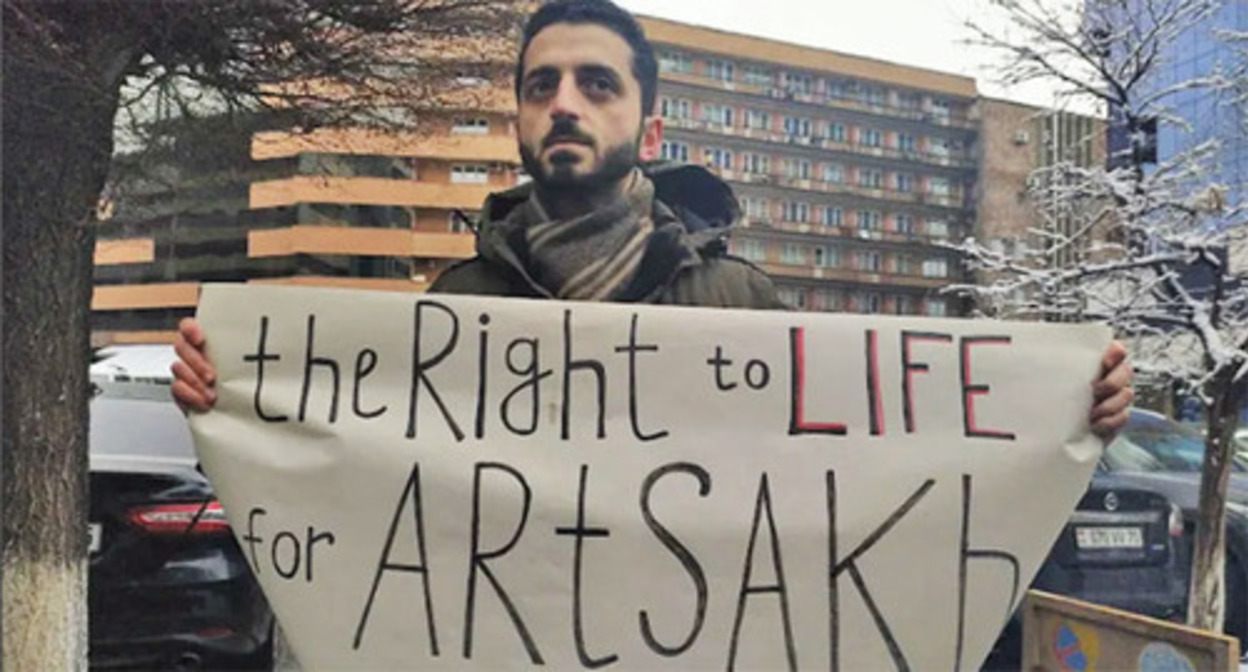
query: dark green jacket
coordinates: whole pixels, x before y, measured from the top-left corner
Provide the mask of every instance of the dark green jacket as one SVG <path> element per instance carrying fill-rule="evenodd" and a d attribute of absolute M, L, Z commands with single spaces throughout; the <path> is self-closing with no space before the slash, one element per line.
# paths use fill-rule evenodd
<path fill-rule="evenodd" d="M 660 226 L 651 236 L 639 270 L 618 301 L 714 307 L 785 309 L 768 277 L 750 263 L 727 254 L 725 236 L 740 212 L 729 186 L 701 167 L 664 164 L 647 166 L 645 170 L 655 185 L 656 198 L 675 214 L 678 221 Z M 447 269 L 432 285 L 430 292 L 537 298 L 552 298 L 551 293 L 536 283 L 527 270 L 524 231 L 503 225 L 509 212 L 530 197 L 531 183 L 507 191 L 491 195 L 486 201 L 477 235 L 477 256 Z"/>

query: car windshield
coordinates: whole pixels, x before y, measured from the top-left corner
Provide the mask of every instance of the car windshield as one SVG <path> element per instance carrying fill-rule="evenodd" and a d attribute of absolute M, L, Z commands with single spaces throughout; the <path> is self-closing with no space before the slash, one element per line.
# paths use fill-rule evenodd
<path fill-rule="evenodd" d="M 1164 418 L 1150 415 L 1133 414 L 1129 422 L 1107 449 L 1104 455 L 1104 462 L 1109 471 L 1134 472 L 1199 472 L 1202 467 L 1205 448 L 1204 438 L 1199 432 Z M 1232 465 L 1232 470 L 1236 472 L 1248 471 L 1244 462 L 1237 459 Z"/>

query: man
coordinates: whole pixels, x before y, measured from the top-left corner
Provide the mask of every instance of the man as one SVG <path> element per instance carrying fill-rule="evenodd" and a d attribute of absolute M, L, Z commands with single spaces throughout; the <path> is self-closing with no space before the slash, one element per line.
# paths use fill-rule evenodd
<path fill-rule="evenodd" d="M 662 138 L 662 120 L 654 114 L 658 75 L 655 55 L 636 20 L 608 0 L 554 0 L 535 13 L 526 26 L 516 71 L 519 149 L 533 183 L 490 197 L 485 204 L 475 258 L 449 269 L 436 281 L 430 291 L 520 297 L 751 308 L 783 308 L 768 278 L 754 267 L 725 253 L 724 234 L 740 213 L 729 188 L 709 172 L 693 166 L 642 169 L 640 165 L 657 159 Z M 215 402 L 214 372 L 204 354 L 204 336 L 194 319 L 180 324 L 173 395 L 186 408 L 204 412 Z M 1101 379 L 1094 384 L 1093 430 L 1105 438 L 1124 425 L 1133 395 L 1125 349 L 1116 342 L 1104 356 Z"/>

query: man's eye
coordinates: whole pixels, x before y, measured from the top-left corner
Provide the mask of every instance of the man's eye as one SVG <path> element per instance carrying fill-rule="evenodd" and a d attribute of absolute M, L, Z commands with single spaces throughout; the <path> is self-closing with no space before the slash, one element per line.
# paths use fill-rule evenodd
<path fill-rule="evenodd" d="M 604 94 L 614 92 L 615 88 L 614 84 L 610 79 L 599 77 L 590 79 L 586 84 L 586 87 L 592 92 L 600 94 Z"/>
<path fill-rule="evenodd" d="M 553 89 L 553 84 L 548 80 L 538 80 L 530 83 L 525 90 L 525 98 L 539 98 L 550 94 Z"/>

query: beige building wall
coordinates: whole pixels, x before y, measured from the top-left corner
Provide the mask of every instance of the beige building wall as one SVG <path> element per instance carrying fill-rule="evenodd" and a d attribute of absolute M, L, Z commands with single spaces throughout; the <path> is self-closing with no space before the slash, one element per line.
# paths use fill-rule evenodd
<path fill-rule="evenodd" d="M 981 125 L 980 146 L 980 165 L 976 238 L 986 244 L 1025 240 L 1029 231 L 1039 224 L 1035 209 L 1027 196 L 1027 179 L 1039 165 L 1037 145 L 1043 138 L 1038 136 L 1038 116 L 1044 112 L 1038 108 L 1008 101 L 982 98 L 979 103 Z"/>

